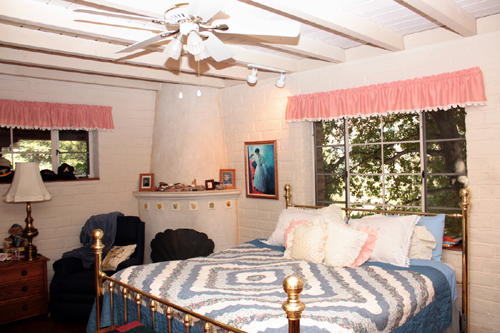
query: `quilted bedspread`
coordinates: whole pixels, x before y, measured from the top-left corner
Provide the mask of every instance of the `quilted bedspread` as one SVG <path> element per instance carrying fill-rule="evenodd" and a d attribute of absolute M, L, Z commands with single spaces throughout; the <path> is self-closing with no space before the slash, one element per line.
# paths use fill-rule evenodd
<path fill-rule="evenodd" d="M 209 257 L 158 263 L 131 267 L 116 274 L 115 278 L 144 291 L 211 318 L 248 332 L 288 332 L 286 315 L 281 304 L 288 298 L 281 285 L 287 275 L 298 275 L 305 285 L 299 299 L 307 306 L 302 314 L 301 332 L 389 332 L 404 324 L 436 300 L 435 289 L 429 276 L 408 269 L 396 270 L 371 265 L 354 268 L 334 268 L 308 262 L 284 259 L 282 252 L 246 243 L 234 248 L 217 253 Z M 434 306 L 432 317 L 451 315 L 451 301 L 449 292 L 446 301 L 450 303 L 449 314 L 442 313 L 444 309 Z M 109 298 L 105 298 L 104 309 L 108 309 Z M 176 318 L 182 323 L 182 314 L 176 313 Z M 447 328 L 436 325 L 436 331 Z M 109 318 L 103 317 L 103 323 L 109 322 Z M 149 311 L 145 302 L 144 312 Z M 195 323 L 199 328 L 203 323 Z M 444 285 L 449 285 L 444 278 Z M 185 330 L 180 324 L 180 329 Z"/>

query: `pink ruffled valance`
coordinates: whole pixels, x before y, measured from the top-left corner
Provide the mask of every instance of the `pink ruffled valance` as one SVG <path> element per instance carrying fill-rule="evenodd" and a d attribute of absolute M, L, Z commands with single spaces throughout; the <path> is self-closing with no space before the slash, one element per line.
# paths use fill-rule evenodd
<path fill-rule="evenodd" d="M 67 129 L 80 130 L 112 130 L 114 127 L 112 116 L 112 108 L 107 106 L 103 106 L 76 104 L 70 104 L 39 102 L 20 101 L 0 99 L 0 127 L 13 127 L 25 129 L 45 129 L 52 130 L 56 129 L 61 130 Z"/>
<path fill-rule="evenodd" d="M 347 117 L 381 115 L 389 113 L 414 112 L 425 110 L 449 109 L 456 106 L 484 105 L 487 100 L 485 95 L 483 77 L 480 68 L 476 67 L 470 69 L 426 77 L 367 86 L 356 88 L 288 97 L 286 112 L 286 120 L 291 121 L 319 121 Z"/>

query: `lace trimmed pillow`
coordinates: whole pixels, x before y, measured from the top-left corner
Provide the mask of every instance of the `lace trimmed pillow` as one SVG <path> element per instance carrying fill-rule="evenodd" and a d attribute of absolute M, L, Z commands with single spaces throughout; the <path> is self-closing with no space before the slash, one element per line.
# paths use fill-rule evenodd
<path fill-rule="evenodd" d="M 296 224 L 292 229 L 288 235 L 287 238 L 286 250 L 283 256 L 288 259 L 302 260 L 317 263 L 322 263 L 325 256 L 325 242 L 327 234 L 327 229 L 326 224 L 322 221 L 311 221 L 304 224 Z"/>
<path fill-rule="evenodd" d="M 402 267 L 409 267 L 410 261 L 408 255 L 410 247 L 412 235 L 416 224 L 418 220 L 418 216 L 414 215 L 408 216 L 386 217 L 374 217 L 350 220 L 349 225 L 356 229 L 365 226 L 369 227 L 377 231 L 378 237 L 374 250 L 370 257 L 369 261 L 378 261 Z"/>

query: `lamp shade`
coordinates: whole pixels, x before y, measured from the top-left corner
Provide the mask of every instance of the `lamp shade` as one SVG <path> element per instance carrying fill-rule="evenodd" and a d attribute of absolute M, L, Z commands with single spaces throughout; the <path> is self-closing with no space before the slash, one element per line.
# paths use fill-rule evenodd
<path fill-rule="evenodd" d="M 38 163 L 32 162 L 27 163 L 16 163 L 15 174 L 10 187 L 7 192 L 3 196 L 3 200 L 6 202 L 33 202 L 50 200 L 52 196 L 45 187 L 41 177 Z"/>

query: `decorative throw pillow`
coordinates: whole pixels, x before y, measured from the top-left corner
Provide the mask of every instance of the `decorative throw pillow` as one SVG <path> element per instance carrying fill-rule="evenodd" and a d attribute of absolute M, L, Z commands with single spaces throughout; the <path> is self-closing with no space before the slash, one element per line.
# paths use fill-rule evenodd
<path fill-rule="evenodd" d="M 409 259 L 425 259 L 429 260 L 432 259 L 432 250 L 436 247 L 437 243 L 433 235 L 429 232 L 425 226 L 419 226 L 415 226 L 414 232 L 411 239 L 411 243 L 409 253 Z"/>
<path fill-rule="evenodd" d="M 360 231 L 367 232 L 367 237 L 366 241 L 362 247 L 360 252 L 358 256 L 352 265 L 346 266 L 352 268 L 360 266 L 368 260 L 373 252 L 378 239 L 378 235 L 376 231 L 367 226 L 363 226 L 358 229 Z"/>
<path fill-rule="evenodd" d="M 326 223 L 319 221 L 313 221 L 315 222 L 310 222 L 305 225 L 297 224 L 288 235 L 287 242 L 288 246 L 284 254 L 284 258 L 308 261 L 316 263 L 322 263 L 325 255 L 324 248 L 327 233 L 326 232 Z"/>
<path fill-rule="evenodd" d="M 343 267 L 352 265 L 360 253 L 362 247 L 366 242 L 368 235 L 366 232 L 356 230 L 345 225 L 342 225 L 338 223 L 327 223 L 327 236 L 325 244 L 325 257 L 323 263 L 328 266 L 335 267 Z"/>
<path fill-rule="evenodd" d="M 289 247 L 288 246 L 287 243 L 288 245 L 287 239 L 288 241 L 288 236 L 290 233 L 296 226 L 301 225 L 307 225 L 308 221 L 304 220 L 300 220 L 302 221 L 296 221 L 292 222 L 285 232 L 284 241 L 285 248 Z"/>
<path fill-rule="evenodd" d="M 432 252 L 432 260 L 441 261 L 442 256 L 443 238 L 445 222 L 445 214 L 441 214 L 436 216 L 421 216 L 417 223 L 417 226 L 425 226 L 429 232 L 433 235 L 437 243 L 435 247 Z"/>
<path fill-rule="evenodd" d="M 115 271 L 118 265 L 122 262 L 130 258 L 130 257 L 134 252 L 136 247 L 136 243 L 132 245 L 124 246 L 113 246 L 106 256 L 104 260 L 102 270 L 105 271 Z"/>
<path fill-rule="evenodd" d="M 408 254 L 411 242 L 411 237 L 419 216 L 412 215 L 410 216 L 384 217 L 374 217 L 350 220 L 349 225 L 356 229 L 367 226 L 377 231 L 378 236 L 378 240 L 375 245 L 375 249 L 370 257 L 369 261 L 377 261 L 403 267 L 409 267 L 409 259 Z"/>
<path fill-rule="evenodd" d="M 277 224 L 271 236 L 267 241 L 263 241 L 265 244 L 275 246 L 284 246 L 284 236 L 286 231 L 292 222 L 304 220 L 309 221 L 324 221 L 325 217 L 320 214 L 315 214 L 305 210 L 292 209 L 283 209 L 279 216 Z"/>

